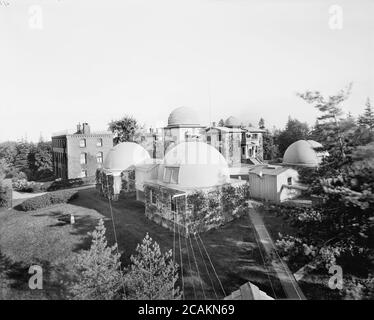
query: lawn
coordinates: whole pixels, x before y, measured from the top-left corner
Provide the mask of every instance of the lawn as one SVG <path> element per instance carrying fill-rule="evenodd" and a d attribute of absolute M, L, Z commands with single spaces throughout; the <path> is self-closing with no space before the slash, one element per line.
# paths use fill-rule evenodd
<path fill-rule="evenodd" d="M 1 285 L 0 298 L 15 299 L 62 299 L 67 298 L 66 284 L 74 273 L 72 263 L 77 252 L 82 249 L 87 249 L 89 245 L 88 231 L 92 231 L 99 218 L 104 218 L 109 243 L 114 243 L 114 234 L 108 202 L 99 196 L 96 189 L 79 190 L 79 197 L 69 204 L 59 205 L 28 213 L 18 211 L 14 209 L 0 212 L 0 277 Z M 278 279 L 272 273 L 263 251 L 259 245 L 248 217 L 244 216 L 217 230 L 212 230 L 200 236 L 204 244 L 217 274 L 227 295 L 236 290 L 249 280 L 271 296 L 275 293 L 278 298 L 285 297 Z M 112 204 L 119 249 L 122 254 L 122 265 L 128 265 L 137 245 L 147 233 L 160 244 L 162 250 L 173 249 L 174 232 L 169 231 L 149 220 L 144 216 L 144 205 L 133 198 L 126 198 Z M 201 243 L 192 238 L 188 245 L 188 251 L 183 236 L 180 245 L 176 235 L 176 259 L 180 264 L 180 251 L 182 252 L 183 276 L 186 299 L 212 299 L 216 297 L 223 298 L 224 294 L 209 262 Z M 43 290 L 29 290 L 27 284 L 29 276 L 27 270 L 32 263 L 43 266 L 44 286 Z M 75 214 L 77 222 L 70 226 L 68 218 L 71 213 Z M 190 256 L 191 268 L 187 261 Z M 182 287 L 181 278 L 178 285 Z"/>

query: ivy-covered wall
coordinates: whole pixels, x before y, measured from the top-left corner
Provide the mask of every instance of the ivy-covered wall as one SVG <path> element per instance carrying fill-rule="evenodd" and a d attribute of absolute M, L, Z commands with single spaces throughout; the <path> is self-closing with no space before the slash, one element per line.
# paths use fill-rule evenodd
<path fill-rule="evenodd" d="M 240 185 L 235 185 L 228 184 L 210 189 L 206 190 L 196 190 L 188 193 L 187 197 L 181 196 L 174 199 L 176 212 L 171 211 L 171 197 L 176 194 L 181 194 L 182 192 L 164 187 L 151 185 L 145 185 L 145 213 L 147 217 L 154 221 L 171 230 L 174 230 L 174 219 L 176 224 L 175 229 L 182 234 L 205 232 L 213 228 L 217 228 L 236 218 L 240 217 L 246 212 L 249 195 L 249 187 L 248 182 Z M 152 203 L 152 195 L 156 203 Z"/>

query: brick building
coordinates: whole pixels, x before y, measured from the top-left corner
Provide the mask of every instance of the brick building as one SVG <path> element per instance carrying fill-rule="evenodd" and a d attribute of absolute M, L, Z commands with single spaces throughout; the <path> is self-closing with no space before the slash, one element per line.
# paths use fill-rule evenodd
<path fill-rule="evenodd" d="M 108 132 L 91 132 L 88 124 L 84 123 L 82 126 L 79 124 L 75 133 L 70 134 L 66 132 L 55 134 L 52 137 L 53 165 L 55 176 L 64 179 L 69 179 L 87 177 L 95 175 L 96 169 L 101 167 L 105 156 L 113 146 L 113 134 Z"/>

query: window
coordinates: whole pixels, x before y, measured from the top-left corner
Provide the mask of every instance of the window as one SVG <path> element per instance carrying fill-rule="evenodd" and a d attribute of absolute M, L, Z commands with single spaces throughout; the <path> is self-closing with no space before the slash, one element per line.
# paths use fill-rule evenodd
<path fill-rule="evenodd" d="M 79 144 L 81 148 L 86 147 L 86 139 L 81 139 L 79 143 Z"/>
<path fill-rule="evenodd" d="M 207 143 L 210 144 L 211 142 L 211 136 L 207 136 Z"/>
<path fill-rule="evenodd" d="M 292 185 L 292 177 L 288 177 L 287 180 L 288 185 Z"/>
<path fill-rule="evenodd" d="M 252 134 L 252 139 L 258 139 L 258 134 Z"/>
<path fill-rule="evenodd" d="M 170 196 L 171 204 L 171 210 L 172 212 L 176 212 L 177 210 L 176 203 L 176 199 L 173 199 L 173 196 Z"/>
<path fill-rule="evenodd" d="M 87 177 L 87 170 L 81 170 L 81 175 L 82 179 L 83 177 Z"/>
<path fill-rule="evenodd" d="M 165 183 L 171 183 L 176 184 L 178 183 L 179 167 L 165 167 L 164 171 L 164 175 L 163 180 Z"/>
<path fill-rule="evenodd" d="M 102 147 L 103 143 L 102 139 L 100 138 L 98 139 L 97 140 L 96 146 L 98 147 Z"/>
<path fill-rule="evenodd" d="M 83 164 L 87 164 L 87 154 L 85 153 L 81 153 L 80 158 L 80 163 Z"/>
<path fill-rule="evenodd" d="M 97 163 L 101 164 L 102 162 L 103 164 L 103 152 L 98 152 L 96 155 Z"/>
<path fill-rule="evenodd" d="M 153 190 L 150 190 L 150 197 L 151 203 L 156 205 L 157 201 L 156 194 Z"/>

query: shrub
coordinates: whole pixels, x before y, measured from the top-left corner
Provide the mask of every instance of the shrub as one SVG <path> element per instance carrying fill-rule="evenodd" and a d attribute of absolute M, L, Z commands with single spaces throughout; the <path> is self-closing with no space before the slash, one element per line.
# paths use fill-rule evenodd
<path fill-rule="evenodd" d="M 13 189 L 20 192 L 27 192 L 31 193 L 36 192 L 40 192 L 41 189 L 43 184 L 36 182 L 30 181 L 32 182 L 30 182 L 25 179 L 20 179 L 16 180 L 13 180 L 12 186 L 13 184 Z"/>
<path fill-rule="evenodd" d="M 96 181 L 95 176 L 91 176 L 93 177 L 88 177 L 72 179 L 62 180 L 57 180 L 51 183 L 46 189 L 48 191 L 54 191 L 64 189 L 77 187 L 85 185 L 94 184 L 95 184 Z"/>
<path fill-rule="evenodd" d="M 61 191 L 53 192 L 25 200 L 24 202 L 20 204 L 20 209 L 23 211 L 29 211 L 38 209 L 46 207 L 52 205 L 62 203 L 66 203 L 71 200 L 77 197 L 78 196 L 78 192 L 76 191 L 68 190 L 65 190 Z"/>
<path fill-rule="evenodd" d="M 4 207 L 7 208 L 11 207 L 12 201 L 12 188 L 11 183 L 3 180 L 4 181 L 0 181 L 0 207 Z"/>

